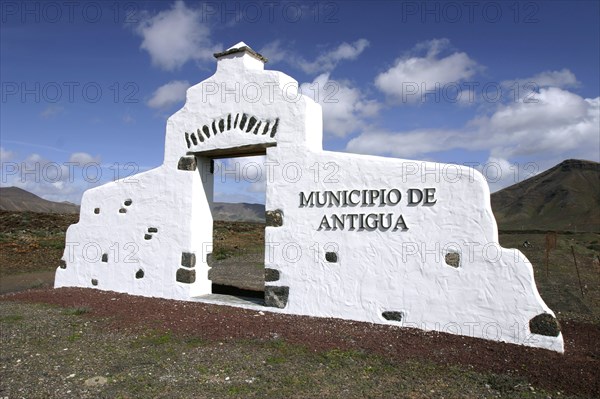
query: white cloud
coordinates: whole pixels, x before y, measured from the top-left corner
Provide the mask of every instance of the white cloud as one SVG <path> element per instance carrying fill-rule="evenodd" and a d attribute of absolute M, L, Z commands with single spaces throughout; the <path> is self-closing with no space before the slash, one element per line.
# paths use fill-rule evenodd
<path fill-rule="evenodd" d="M 262 181 L 251 183 L 249 187 L 248 188 L 248 192 L 253 193 L 263 193 L 263 195 L 266 191 L 266 180 L 262 180 Z"/>
<path fill-rule="evenodd" d="M 259 52 L 267 58 L 272 63 L 284 61 L 302 70 L 306 73 L 311 74 L 325 72 L 331 72 L 342 60 L 355 60 L 369 45 L 369 40 L 362 38 L 352 43 L 343 42 L 335 48 L 329 51 L 323 52 L 317 56 L 317 58 L 311 61 L 307 60 L 296 53 L 283 48 L 280 40 L 276 40 L 265 45 Z"/>
<path fill-rule="evenodd" d="M 212 59 L 212 54 L 219 48 L 211 42 L 209 27 L 202 23 L 202 15 L 201 10 L 188 8 L 183 1 L 179 0 L 173 4 L 171 9 L 160 12 L 153 16 L 143 13 L 139 24 L 135 28 L 135 32 L 143 38 L 141 48 L 145 50 L 150 54 L 153 63 L 164 70 L 175 70 L 190 60 L 203 61 Z"/>
<path fill-rule="evenodd" d="M 7 162 L 13 159 L 14 153 L 11 151 L 7 150 L 3 147 L 0 146 L 0 161 L 3 162 Z"/>
<path fill-rule="evenodd" d="M 131 124 L 135 122 L 135 118 L 128 113 L 124 115 L 122 119 L 124 124 Z"/>
<path fill-rule="evenodd" d="M 478 128 L 479 136 L 474 144 L 479 147 L 489 146 L 492 156 L 506 158 L 515 156 L 545 153 L 553 153 L 558 154 L 572 151 L 577 154 L 593 154 L 598 152 L 600 136 L 600 98 L 590 99 L 585 99 L 571 92 L 558 88 L 543 89 L 536 95 L 535 102 L 529 103 L 521 101 L 502 106 L 489 117 L 478 118 L 471 124 Z M 589 152 L 592 145 L 593 152 Z"/>
<path fill-rule="evenodd" d="M 354 60 L 364 51 L 369 44 L 368 40 L 364 39 L 360 39 L 351 44 L 345 42 L 339 45 L 338 47 L 331 51 L 320 54 L 315 60 L 310 62 L 302 59 L 297 60 L 299 66 L 305 73 L 315 73 L 327 71 L 332 71 L 341 60 Z"/>
<path fill-rule="evenodd" d="M 45 183 L 41 183 L 30 180 L 17 180 L 11 184 L 11 185 L 33 193 L 47 200 L 58 202 L 68 201 L 69 202 L 79 204 L 84 190 L 80 187 L 73 184 L 69 184 L 61 181 Z"/>
<path fill-rule="evenodd" d="M 329 74 L 325 73 L 316 77 L 312 83 L 303 83 L 300 87 L 301 93 L 310 97 L 317 102 L 323 107 L 323 125 L 324 131 L 338 137 L 343 137 L 354 132 L 359 130 L 365 126 L 364 119 L 376 116 L 380 109 L 380 104 L 374 100 L 369 100 L 362 94 L 358 88 L 352 86 L 349 82 L 343 81 L 333 81 L 329 79 Z"/>
<path fill-rule="evenodd" d="M 293 56 L 291 52 L 282 47 L 282 43 L 280 39 L 276 39 L 268 43 L 259 50 L 258 51 L 259 53 L 268 59 L 268 64 L 275 64 L 282 61 L 287 60 L 288 58 Z"/>
<path fill-rule="evenodd" d="M 422 94 L 435 89 L 437 84 L 441 87 L 450 83 L 458 84 L 474 76 L 482 68 L 464 52 L 455 52 L 445 57 L 440 57 L 440 53 L 449 47 L 449 41 L 445 39 L 436 39 L 426 42 L 420 43 L 413 49 L 413 53 L 427 53 L 423 56 L 407 56 L 397 59 L 392 67 L 376 76 L 375 81 L 376 87 L 394 101 L 405 103 L 412 103 L 422 101 Z"/>
<path fill-rule="evenodd" d="M 459 131 L 450 131 L 438 129 L 423 129 L 400 132 L 391 132 L 386 130 L 370 127 L 367 133 L 363 133 L 349 141 L 346 146 L 346 150 L 350 152 L 365 154 L 382 155 L 387 155 L 396 157 L 413 159 L 422 158 L 425 154 L 458 148 L 461 144 L 466 142 L 465 138 L 465 134 Z"/>
<path fill-rule="evenodd" d="M 91 155 L 87 153 L 83 152 L 75 152 L 77 153 L 72 153 L 69 159 L 69 162 L 77 163 L 80 167 L 81 166 L 88 164 L 95 163 L 99 164 L 100 162 L 100 157 L 98 156 L 94 157 Z"/>
<path fill-rule="evenodd" d="M 556 161 L 544 162 L 540 164 L 532 162 L 521 163 L 515 162 L 512 163 L 503 158 L 490 157 L 485 163 L 473 166 L 484 175 L 487 181 L 491 192 L 494 192 L 517 183 L 528 178 L 532 177 L 549 168 L 556 165 Z"/>
<path fill-rule="evenodd" d="M 267 169 L 265 165 L 266 156 L 252 156 L 250 157 L 243 157 L 215 160 L 215 169 L 214 173 L 215 185 L 215 190 L 214 197 L 215 201 L 230 202 L 265 203 L 265 198 L 267 173 Z"/>
<path fill-rule="evenodd" d="M 165 84 L 156 89 L 147 103 L 151 108 L 165 108 L 184 101 L 185 99 L 186 91 L 190 86 L 189 81 L 182 81 L 176 80 Z"/>
<path fill-rule="evenodd" d="M 282 46 L 282 42 L 278 39 L 267 44 L 259 51 L 273 63 L 284 61 L 310 74 L 321 73 L 311 82 L 307 82 L 300 85 L 299 89 L 301 93 L 311 98 L 321 105 L 323 109 L 323 126 L 325 133 L 331 134 L 338 137 L 343 137 L 359 130 L 366 125 L 365 119 L 377 115 L 381 108 L 381 104 L 374 100 L 370 100 L 356 87 L 349 82 L 344 80 L 335 81 L 330 79 L 331 72 L 342 60 L 354 60 L 370 45 L 368 40 L 362 38 L 352 43 L 343 42 L 330 51 L 323 52 L 311 61 L 304 59 L 296 53 L 288 50 Z"/>
<path fill-rule="evenodd" d="M 570 70 L 566 68 L 559 71 L 545 71 L 528 78 L 502 82 L 503 86 L 513 87 L 517 83 L 522 90 L 525 85 L 533 83 L 534 87 L 548 87 L 569 88 L 576 87 L 580 85 L 575 76 Z"/>
<path fill-rule="evenodd" d="M 51 201 L 68 201 L 78 204 L 85 189 L 102 184 L 102 176 L 107 177 L 112 176 L 114 171 L 105 169 L 101 170 L 99 164 L 100 160 L 99 156 L 94 157 L 84 152 L 71 153 L 67 161 L 56 161 L 50 160 L 37 153 L 32 153 L 11 165 L 10 170 L 6 169 L 6 165 L 2 163 L 3 177 L 2 186 L 16 186 Z M 98 167 L 84 168 L 95 162 Z"/>
<path fill-rule="evenodd" d="M 221 183 L 232 182 L 237 182 L 256 183 L 266 181 L 266 168 L 265 166 L 266 156 L 251 156 L 249 157 L 241 157 L 215 160 L 215 170 L 214 174 L 216 181 Z"/>
<path fill-rule="evenodd" d="M 522 101 L 499 106 L 491 115 L 474 118 L 461 129 L 455 130 L 445 130 L 425 129 L 397 132 L 371 128 L 368 133 L 363 133 L 348 142 L 346 149 L 351 152 L 386 155 L 416 159 L 429 154 L 457 149 L 476 151 L 489 151 L 490 157 L 496 159 L 509 159 L 522 156 L 538 159 L 557 159 L 555 163 L 568 158 L 579 158 L 595 160 L 600 159 L 600 97 L 593 99 L 585 99 L 571 92 L 558 88 L 541 89 L 536 98 L 537 102 L 529 103 Z"/>
<path fill-rule="evenodd" d="M 60 114 L 64 111 L 64 107 L 54 104 L 47 106 L 39 115 L 45 119 L 48 119 Z"/>

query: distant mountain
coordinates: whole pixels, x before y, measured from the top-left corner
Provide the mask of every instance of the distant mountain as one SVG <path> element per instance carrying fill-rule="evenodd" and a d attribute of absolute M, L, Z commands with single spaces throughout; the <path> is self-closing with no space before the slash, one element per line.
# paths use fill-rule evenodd
<path fill-rule="evenodd" d="M 492 208 L 500 230 L 549 230 L 583 232 L 581 231 L 600 232 L 600 163 L 582 160 L 567 160 L 546 171 L 491 195 Z"/>
<path fill-rule="evenodd" d="M 17 187 L 0 187 L 0 210 L 13 211 L 25 211 L 45 213 L 79 213 L 80 206 L 67 202 L 55 202 L 46 200 L 32 193 Z M 228 203 L 214 202 L 214 220 L 229 221 L 260 222 L 265 222 L 265 206 L 261 204 L 235 203 Z"/>
<path fill-rule="evenodd" d="M 259 222 L 264 223 L 265 219 L 265 206 L 262 204 L 236 203 L 229 203 L 215 202 L 213 206 L 213 220 L 230 221 Z"/>
<path fill-rule="evenodd" d="M 15 211 L 27 211 L 49 213 L 79 213 L 79 206 L 68 202 L 55 202 L 46 200 L 28 191 L 15 187 L 0 187 L 0 210 Z"/>
<path fill-rule="evenodd" d="M 551 169 L 492 194 L 491 198 L 492 208 L 500 230 L 547 230 L 585 232 L 600 232 L 600 163 L 582 160 L 566 160 Z M 45 200 L 27 191 L 14 187 L 0 187 L 0 210 L 44 212 L 51 213 L 79 213 L 79 206 L 66 202 L 59 203 Z M 265 205 L 259 204 L 214 202 L 213 210 L 214 220 L 228 221 L 265 222 Z"/>

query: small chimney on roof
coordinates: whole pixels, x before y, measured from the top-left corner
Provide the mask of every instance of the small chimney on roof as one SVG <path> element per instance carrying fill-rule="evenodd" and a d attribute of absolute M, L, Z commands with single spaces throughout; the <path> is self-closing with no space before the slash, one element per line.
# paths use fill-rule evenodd
<path fill-rule="evenodd" d="M 242 41 L 222 52 L 214 53 L 214 57 L 218 60 L 222 58 L 230 55 L 241 54 L 247 54 L 256 59 L 260 61 L 264 64 L 268 61 L 265 57 L 255 51 L 247 45 Z"/>

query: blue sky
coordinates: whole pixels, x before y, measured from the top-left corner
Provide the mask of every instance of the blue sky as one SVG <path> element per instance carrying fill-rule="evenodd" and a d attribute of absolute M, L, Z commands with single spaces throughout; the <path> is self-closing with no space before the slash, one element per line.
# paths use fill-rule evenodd
<path fill-rule="evenodd" d="M 0 53 L 1 91 L 0 138 L 3 186 L 17 185 L 50 200 L 79 202 L 84 189 L 161 165 L 166 118 L 182 106 L 186 88 L 209 77 L 217 67 L 211 54 L 243 41 L 270 59 L 265 68 L 281 70 L 298 80 L 304 93 L 312 96 L 324 106 L 324 149 L 471 165 L 484 172 L 493 191 L 505 187 L 572 157 L 600 161 L 600 3 L 596 1 L 479 1 L 468 2 L 422 1 L 224 2 L 123 2 L 102 1 L 42 2 L 5 1 L 1 3 Z M 264 179 L 256 178 L 251 162 L 261 163 L 260 158 L 236 160 L 243 181 L 218 183 L 215 199 L 225 201 L 264 202 Z M 234 161 L 227 161 L 222 167 L 236 168 Z"/>

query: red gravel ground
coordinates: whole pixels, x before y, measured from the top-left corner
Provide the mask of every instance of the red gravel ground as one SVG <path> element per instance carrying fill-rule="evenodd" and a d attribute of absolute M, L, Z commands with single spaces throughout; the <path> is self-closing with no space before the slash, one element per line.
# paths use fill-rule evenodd
<path fill-rule="evenodd" d="M 413 329 L 342 320 L 275 314 L 266 312 L 262 316 L 256 311 L 224 306 L 141 297 L 89 289 L 63 288 L 33 290 L 0 296 L 0 300 L 53 304 L 63 307 L 85 307 L 90 310 L 86 317 L 109 317 L 111 328 L 127 332 L 151 328 L 169 330 L 176 334 L 197 336 L 209 340 L 226 341 L 240 339 L 269 340 L 276 336 L 290 343 L 303 345 L 317 351 L 333 349 L 348 350 L 352 349 L 381 355 L 393 360 L 424 359 L 443 364 L 459 365 L 476 371 L 523 376 L 533 385 L 566 393 L 600 398 L 600 345 L 600 327 L 590 324 L 562 321 L 562 329 L 565 340 L 565 355 L 549 351 L 442 333 L 428 332 Z"/>

